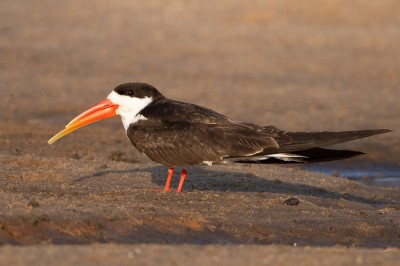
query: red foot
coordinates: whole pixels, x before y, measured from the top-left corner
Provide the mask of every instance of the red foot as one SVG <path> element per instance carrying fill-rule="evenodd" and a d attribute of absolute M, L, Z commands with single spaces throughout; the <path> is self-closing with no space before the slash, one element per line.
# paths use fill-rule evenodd
<path fill-rule="evenodd" d="M 174 170 L 171 166 L 169 169 L 168 167 L 168 174 L 164 189 L 155 189 L 155 191 L 160 192 L 171 192 L 170 185 L 172 177 Z M 185 179 L 187 172 L 185 169 L 182 169 L 180 180 L 176 193 L 181 193 L 182 189 Z"/>
<path fill-rule="evenodd" d="M 176 191 L 177 193 L 181 193 L 182 189 L 185 179 L 187 173 L 186 169 L 182 169 L 180 180 L 178 187 Z"/>
<path fill-rule="evenodd" d="M 164 189 L 160 190 L 162 189 L 155 189 L 155 191 L 160 192 L 171 192 L 170 185 L 172 177 L 174 170 L 171 166 L 169 169 L 168 167 L 168 174 Z"/>
<path fill-rule="evenodd" d="M 172 190 L 170 189 L 164 189 L 166 188 L 162 189 L 158 188 L 154 188 L 153 191 L 162 193 L 167 192 L 172 192 Z"/>

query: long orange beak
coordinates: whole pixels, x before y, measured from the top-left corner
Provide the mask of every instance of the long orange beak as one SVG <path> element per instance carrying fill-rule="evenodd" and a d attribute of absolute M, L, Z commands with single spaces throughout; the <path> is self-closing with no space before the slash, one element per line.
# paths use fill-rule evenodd
<path fill-rule="evenodd" d="M 116 115 L 116 110 L 119 106 L 107 99 L 102 101 L 91 107 L 76 117 L 70 122 L 66 125 L 64 130 L 61 131 L 54 136 L 50 139 L 48 141 L 49 144 L 52 144 L 64 136 L 82 127 L 92 123 L 106 118 L 111 117 Z"/>

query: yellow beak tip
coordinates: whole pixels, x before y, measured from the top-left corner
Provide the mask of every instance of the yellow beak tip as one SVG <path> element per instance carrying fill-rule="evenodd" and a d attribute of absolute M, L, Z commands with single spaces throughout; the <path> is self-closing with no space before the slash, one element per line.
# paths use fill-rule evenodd
<path fill-rule="evenodd" d="M 97 121 L 116 115 L 116 110 L 118 107 L 118 105 L 113 104 L 110 100 L 106 99 L 93 106 L 87 110 L 76 117 L 67 124 L 63 130 L 58 133 L 48 140 L 48 144 L 52 144 L 64 136 L 82 127 L 90 124 Z"/>

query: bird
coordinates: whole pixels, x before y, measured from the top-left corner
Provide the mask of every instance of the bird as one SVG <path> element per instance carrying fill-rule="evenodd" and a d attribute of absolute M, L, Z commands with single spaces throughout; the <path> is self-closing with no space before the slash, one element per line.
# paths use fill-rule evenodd
<path fill-rule="evenodd" d="M 64 136 L 84 126 L 103 119 L 119 115 L 128 138 L 135 148 L 155 162 L 168 167 L 168 173 L 163 191 L 170 192 L 171 181 L 175 167 L 182 167 L 179 184 L 176 190 L 177 194 L 181 192 L 187 173 L 186 168 L 190 165 L 205 165 L 234 163 L 263 164 L 280 162 L 285 163 L 301 163 L 327 161 L 343 159 L 365 154 L 358 151 L 328 149 L 324 147 L 392 131 L 388 129 L 375 129 L 332 132 L 325 131 L 315 132 L 290 132 L 279 129 L 271 125 L 264 126 L 246 122 L 237 121 L 210 109 L 194 104 L 168 99 L 154 87 L 146 83 L 132 82 L 119 85 L 113 89 L 106 99 L 101 101 L 88 109 L 70 121 L 64 129 L 49 139 L 47 143 L 52 144 Z"/>

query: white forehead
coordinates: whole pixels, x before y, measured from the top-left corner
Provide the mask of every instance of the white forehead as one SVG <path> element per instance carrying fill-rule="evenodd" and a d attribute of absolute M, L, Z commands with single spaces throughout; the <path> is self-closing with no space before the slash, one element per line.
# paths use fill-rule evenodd
<path fill-rule="evenodd" d="M 151 97 L 138 98 L 125 95 L 121 95 L 114 91 L 112 91 L 107 98 L 108 99 L 115 104 L 119 105 L 116 111 L 116 114 L 121 116 L 122 121 L 126 131 L 131 123 L 136 123 L 139 119 L 146 119 L 142 116 L 138 116 L 139 112 L 142 110 L 153 101 L 153 98 Z"/>
<path fill-rule="evenodd" d="M 113 91 L 108 95 L 107 99 L 108 99 L 115 104 L 119 105 L 122 109 L 138 109 L 138 112 L 144 108 L 149 104 L 152 102 L 153 98 L 151 97 L 146 97 L 142 98 L 132 97 L 125 95 L 121 95 L 114 91 Z"/>

